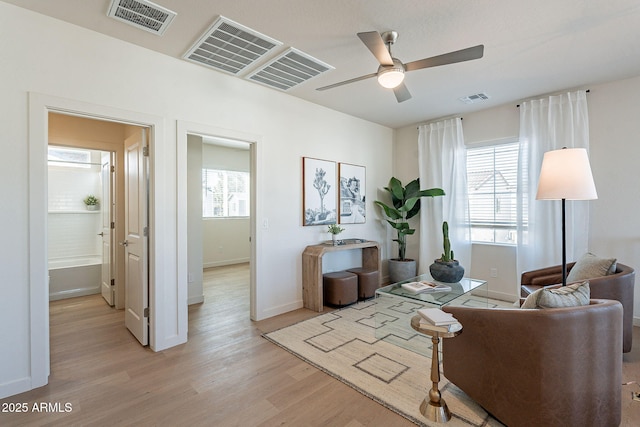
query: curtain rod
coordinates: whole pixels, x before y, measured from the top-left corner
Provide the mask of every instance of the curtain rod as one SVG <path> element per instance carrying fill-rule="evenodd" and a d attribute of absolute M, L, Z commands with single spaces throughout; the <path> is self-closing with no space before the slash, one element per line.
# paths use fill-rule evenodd
<path fill-rule="evenodd" d="M 584 92 L 589 93 L 590 93 L 590 89 L 588 89 Z M 519 108 L 520 106 L 520 104 L 517 104 L 516 107 Z"/>
<path fill-rule="evenodd" d="M 437 122 L 443 120 L 449 120 L 446 118 L 442 119 L 438 119 L 431 121 L 426 122 L 418 124 L 417 128 L 418 130 L 420 126 L 429 124 Z M 463 121 L 463 117 L 459 117 L 461 121 Z M 448 119 L 454 118 L 458 118 L 456 117 L 451 117 Z"/>

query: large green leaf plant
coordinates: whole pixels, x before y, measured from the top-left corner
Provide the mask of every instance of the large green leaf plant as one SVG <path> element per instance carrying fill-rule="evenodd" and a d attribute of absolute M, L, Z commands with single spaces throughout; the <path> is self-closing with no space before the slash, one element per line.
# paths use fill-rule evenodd
<path fill-rule="evenodd" d="M 406 260 L 406 236 L 415 234 L 415 229 L 410 228 L 408 220 L 418 214 L 421 206 L 420 201 L 421 197 L 428 197 L 445 196 L 443 189 L 435 188 L 424 190 L 420 190 L 419 179 L 415 179 L 405 186 L 404 188 L 401 181 L 392 176 L 387 187 L 383 188 L 391 194 L 392 207 L 380 201 L 375 201 L 376 204 L 382 207 L 387 217 L 387 221 L 397 232 L 397 238 L 392 240 L 398 243 L 399 256 L 398 259 L 402 261 Z"/>

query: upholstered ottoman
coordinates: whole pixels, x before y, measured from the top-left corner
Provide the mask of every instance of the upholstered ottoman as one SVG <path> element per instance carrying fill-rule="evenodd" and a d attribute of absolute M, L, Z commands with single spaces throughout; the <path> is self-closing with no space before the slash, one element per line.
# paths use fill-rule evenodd
<path fill-rule="evenodd" d="M 361 268 L 351 268 L 346 271 L 356 274 L 358 279 L 358 298 L 362 300 L 371 298 L 375 296 L 375 291 L 379 286 L 379 274 L 378 270 L 373 269 Z"/>
<path fill-rule="evenodd" d="M 337 271 L 339 272 L 325 273 L 323 276 L 323 292 L 324 304 L 335 306 L 344 306 L 355 303 L 358 299 L 358 282 L 357 275 L 353 273 L 345 271 Z"/>

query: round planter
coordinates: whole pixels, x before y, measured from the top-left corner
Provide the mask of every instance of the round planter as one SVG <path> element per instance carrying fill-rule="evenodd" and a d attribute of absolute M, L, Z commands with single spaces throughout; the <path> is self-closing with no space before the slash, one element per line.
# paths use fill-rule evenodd
<path fill-rule="evenodd" d="M 99 205 L 86 205 L 86 209 L 90 211 L 94 211 L 99 210 Z"/>
<path fill-rule="evenodd" d="M 412 278 L 416 276 L 416 261 L 412 259 L 401 260 L 399 259 L 389 259 L 388 264 L 389 276 L 392 283 L 396 283 L 402 281 Z"/>
<path fill-rule="evenodd" d="M 430 273 L 434 280 L 446 283 L 456 283 L 460 281 L 464 275 L 464 267 L 461 266 L 458 261 L 454 260 L 455 261 L 446 262 L 436 259 L 433 264 L 429 266 Z"/>

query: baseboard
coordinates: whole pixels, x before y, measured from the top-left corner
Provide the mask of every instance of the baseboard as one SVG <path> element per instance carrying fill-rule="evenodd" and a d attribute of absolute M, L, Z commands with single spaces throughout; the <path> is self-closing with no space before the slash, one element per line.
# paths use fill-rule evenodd
<path fill-rule="evenodd" d="M 508 302 L 512 303 L 520 299 L 515 295 L 502 292 L 500 292 L 488 290 L 487 295 L 490 298 Z"/>
<path fill-rule="evenodd" d="M 198 295 L 200 296 L 196 296 L 188 298 L 188 305 L 190 305 L 202 303 L 204 302 L 204 295 Z"/>
<path fill-rule="evenodd" d="M 636 326 L 640 327 L 640 317 L 634 317 L 633 320 L 633 325 Z"/>
<path fill-rule="evenodd" d="M 274 307 L 257 314 L 257 318 L 252 320 L 256 321 L 263 320 L 269 318 L 292 311 L 299 309 L 303 307 L 303 300 L 299 300 L 294 302 Z"/>
<path fill-rule="evenodd" d="M 246 263 L 250 262 L 250 258 L 238 258 L 240 259 L 235 259 L 219 261 L 203 263 L 203 268 L 221 267 L 222 266 L 232 265 Z"/>
<path fill-rule="evenodd" d="M 30 377 L 25 377 L 20 379 L 0 384 L 0 399 L 19 394 L 28 391 L 32 389 Z"/>
<path fill-rule="evenodd" d="M 99 286 L 97 287 L 87 288 L 83 288 L 68 290 L 57 292 L 50 293 L 49 297 L 49 301 L 52 301 L 88 295 L 99 294 L 102 292 Z"/>

